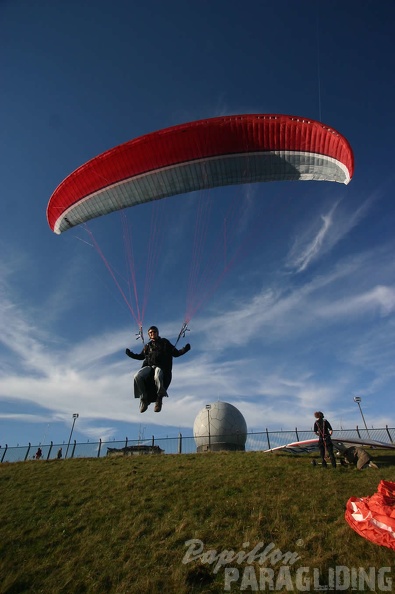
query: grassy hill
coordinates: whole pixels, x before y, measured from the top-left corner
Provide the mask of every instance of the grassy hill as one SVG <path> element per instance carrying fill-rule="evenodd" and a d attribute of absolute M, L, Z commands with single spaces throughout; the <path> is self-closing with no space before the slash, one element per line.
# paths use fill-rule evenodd
<path fill-rule="evenodd" d="M 311 465 L 311 457 L 251 452 L 137 456 L 124 458 L 84 459 L 37 461 L 0 465 L 0 594 L 42 593 L 93 594 L 179 594 L 211 592 L 269 591 L 270 581 L 260 582 L 260 569 L 265 565 L 274 576 L 274 592 L 302 591 L 300 584 L 294 584 L 297 567 L 309 567 L 310 585 L 305 582 L 305 591 L 316 591 L 312 579 L 314 567 L 322 584 L 327 584 L 329 570 L 338 566 L 372 568 L 392 567 L 395 551 L 372 544 L 352 531 L 344 519 L 345 504 L 350 496 L 373 495 L 381 478 L 395 481 L 395 457 L 384 451 L 374 450 L 373 455 L 381 468 L 359 472 L 351 468 L 326 469 Z M 263 566 L 245 556 L 258 546 L 261 553 L 267 546 L 267 561 Z M 227 573 L 218 561 L 225 550 L 233 550 Z M 289 567 L 288 583 L 278 577 L 278 569 L 282 564 Z M 358 589 L 353 591 L 384 591 L 376 582 L 375 589 Z M 198 546 L 203 547 L 204 556 L 196 559 Z M 186 555 L 190 546 L 195 547 L 195 554 Z M 184 544 L 196 538 L 194 545 Z"/>

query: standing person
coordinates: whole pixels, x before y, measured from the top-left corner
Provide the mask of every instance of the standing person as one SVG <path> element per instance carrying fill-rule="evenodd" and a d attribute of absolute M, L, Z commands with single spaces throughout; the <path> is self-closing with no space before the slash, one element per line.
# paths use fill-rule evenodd
<path fill-rule="evenodd" d="M 62 457 L 62 448 L 61 446 L 58 450 L 57 455 L 57 459 L 61 459 Z"/>
<path fill-rule="evenodd" d="M 331 438 L 333 431 L 331 426 L 329 422 L 324 418 L 324 414 L 319 411 L 314 413 L 316 420 L 314 424 L 314 431 L 316 435 L 318 435 L 319 440 L 318 445 L 322 462 L 323 467 L 327 467 L 326 457 L 330 456 L 329 457 L 333 468 L 336 468 L 336 462 L 333 450 L 333 444 Z"/>
<path fill-rule="evenodd" d="M 151 402 L 155 400 L 155 412 L 160 412 L 162 408 L 162 398 L 167 395 L 167 391 L 172 379 L 172 367 L 173 357 L 177 357 L 181 356 L 190 350 L 190 344 L 186 344 L 182 349 L 178 349 L 174 346 L 165 338 L 160 338 L 157 326 L 151 326 L 148 331 L 150 340 L 139 354 L 134 353 L 127 348 L 126 355 L 134 359 L 143 360 L 142 368 L 134 375 L 134 392 L 135 398 L 140 398 L 140 412 L 145 412 Z M 155 393 L 154 400 L 150 396 L 150 382 L 154 381 Z"/>
<path fill-rule="evenodd" d="M 39 447 L 36 452 L 35 457 L 37 460 L 41 459 L 42 455 L 42 451 L 40 447 Z"/>

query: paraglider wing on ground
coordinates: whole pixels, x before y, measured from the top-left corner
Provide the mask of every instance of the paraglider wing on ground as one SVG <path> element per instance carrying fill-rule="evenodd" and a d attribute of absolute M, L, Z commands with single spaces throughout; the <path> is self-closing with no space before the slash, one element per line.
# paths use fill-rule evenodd
<path fill-rule="evenodd" d="M 359 498 L 357 497 L 351 497 L 348 501 L 346 506 L 345 519 L 352 529 L 364 538 L 376 544 L 390 548 L 395 550 L 395 483 L 382 480 L 378 486 L 377 492 L 371 496 Z"/>
<path fill-rule="evenodd" d="M 332 442 L 335 449 L 342 453 L 348 448 L 352 446 L 368 446 L 387 449 L 395 449 L 395 444 L 368 439 L 349 438 L 347 437 L 332 438 Z M 310 453 L 318 450 L 318 438 L 314 438 L 312 439 L 299 441 L 286 444 L 265 450 L 265 452 L 284 451 L 297 454 L 304 453 Z"/>

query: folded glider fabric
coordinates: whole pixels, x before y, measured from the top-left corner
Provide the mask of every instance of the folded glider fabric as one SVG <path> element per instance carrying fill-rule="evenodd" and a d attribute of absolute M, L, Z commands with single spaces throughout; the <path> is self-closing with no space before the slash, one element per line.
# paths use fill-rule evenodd
<path fill-rule="evenodd" d="M 395 550 L 395 483 L 383 480 L 379 483 L 377 491 L 374 495 L 362 498 L 352 497 L 348 500 L 346 507 L 345 518 L 351 528 L 361 536 L 374 543 Z"/>

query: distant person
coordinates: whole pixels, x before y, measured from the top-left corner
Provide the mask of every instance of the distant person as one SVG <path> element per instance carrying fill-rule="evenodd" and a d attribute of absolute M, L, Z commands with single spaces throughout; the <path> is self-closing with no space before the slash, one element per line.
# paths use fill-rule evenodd
<path fill-rule="evenodd" d="M 373 462 L 371 457 L 365 449 L 359 446 L 353 446 L 346 449 L 343 453 L 344 458 L 347 463 L 350 464 L 356 465 L 357 470 L 362 470 L 369 467 L 373 468 L 378 469 L 378 466 Z"/>
<path fill-rule="evenodd" d="M 57 459 L 61 459 L 62 457 L 62 447 L 60 447 L 57 453 Z"/>
<path fill-rule="evenodd" d="M 151 402 L 155 402 L 155 412 L 160 412 L 162 408 L 162 398 L 167 395 L 167 391 L 172 379 L 172 369 L 173 357 L 178 357 L 183 355 L 191 349 L 190 344 L 186 344 L 182 349 L 178 349 L 174 346 L 165 338 L 160 338 L 157 326 L 151 326 L 148 331 L 149 341 L 143 348 L 140 354 L 136 354 L 127 348 L 126 355 L 137 360 L 143 360 L 142 368 L 134 375 L 134 394 L 135 398 L 140 398 L 140 412 L 145 412 Z"/>
<path fill-rule="evenodd" d="M 37 450 L 36 454 L 35 455 L 35 459 L 39 460 L 40 458 L 41 460 L 42 455 L 42 451 L 40 447 Z"/>
<path fill-rule="evenodd" d="M 319 437 L 318 445 L 322 462 L 323 467 L 327 467 L 326 458 L 329 457 L 333 468 L 336 468 L 336 462 L 333 450 L 333 444 L 331 438 L 333 431 L 331 426 L 329 422 L 324 418 L 324 414 L 320 411 L 313 413 L 316 420 L 314 424 L 314 433 Z"/>

